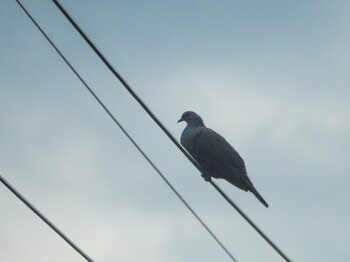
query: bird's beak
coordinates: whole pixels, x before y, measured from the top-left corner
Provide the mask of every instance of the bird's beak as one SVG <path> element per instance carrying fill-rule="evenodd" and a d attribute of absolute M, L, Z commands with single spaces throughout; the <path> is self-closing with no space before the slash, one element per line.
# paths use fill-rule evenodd
<path fill-rule="evenodd" d="M 179 123 L 185 120 L 182 118 L 178 120 L 177 123 Z"/>

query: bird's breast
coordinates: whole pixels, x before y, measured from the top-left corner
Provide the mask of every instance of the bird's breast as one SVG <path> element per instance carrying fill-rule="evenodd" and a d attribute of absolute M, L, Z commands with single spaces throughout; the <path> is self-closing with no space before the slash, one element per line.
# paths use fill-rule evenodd
<path fill-rule="evenodd" d="M 189 153 L 192 153 L 194 148 L 195 140 L 196 136 L 199 134 L 200 130 L 200 128 L 196 127 L 187 126 L 182 133 L 180 141 L 181 143 Z"/>

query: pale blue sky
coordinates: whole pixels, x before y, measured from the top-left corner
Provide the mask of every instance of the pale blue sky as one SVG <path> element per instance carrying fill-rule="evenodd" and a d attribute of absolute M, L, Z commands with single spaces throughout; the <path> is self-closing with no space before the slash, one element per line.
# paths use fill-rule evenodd
<path fill-rule="evenodd" d="M 217 182 L 238 205 L 295 261 L 348 261 L 350 257 L 349 161 L 350 149 L 350 17 L 350 4 L 346 1 L 169 1 L 69 1 L 60 1 L 84 30 L 173 134 L 179 139 L 184 125 L 175 123 L 184 111 L 193 110 L 200 114 L 208 126 L 223 135 L 240 153 L 245 160 L 250 178 L 270 205 L 267 210 L 251 194 L 243 192 L 221 180 Z M 97 261 L 231 261 L 208 235 L 92 98 L 14 1 L 0 1 L 0 91 L 0 131 L 0 172 L 85 251 Z M 129 95 L 84 42 L 51 1 L 26 1 L 24 4 L 47 33 L 160 169 L 212 229 L 239 261 L 282 261 L 279 257 L 199 175 L 197 171 L 172 144 Z M 4 187 L 0 186 L 1 209 L 0 230 L 1 261 L 84 261 L 81 257 L 34 215 Z"/>

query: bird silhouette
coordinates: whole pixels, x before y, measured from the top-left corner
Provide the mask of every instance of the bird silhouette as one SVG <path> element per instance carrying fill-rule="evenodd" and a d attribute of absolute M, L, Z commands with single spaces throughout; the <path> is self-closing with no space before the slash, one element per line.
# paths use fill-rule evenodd
<path fill-rule="evenodd" d="M 214 131 L 206 127 L 201 117 L 193 111 L 188 111 L 183 114 L 178 122 L 186 121 L 187 125 L 181 136 L 181 143 L 184 147 L 205 171 L 202 175 L 205 180 L 209 181 L 212 177 L 217 178 L 221 178 L 226 180 L 235 186 L 243 190 L 252 192 L 265 207 L 269 207 L 267 203 L 258 192 L 253 185 L 247 174 L 244 162 L 243 160 L 234 148 L 220 135 Z"/>

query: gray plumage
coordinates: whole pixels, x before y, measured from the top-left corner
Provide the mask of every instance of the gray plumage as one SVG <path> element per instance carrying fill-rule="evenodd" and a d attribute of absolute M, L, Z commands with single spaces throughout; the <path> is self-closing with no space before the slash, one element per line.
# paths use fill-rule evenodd
<path fill-rule="evenodd" d="M 181 136 L 181 143 L 185 148 L 200 165 L 205 170 L 205 174 L 201 175 L 208 181 L 211 177 L 218 178 L 223 178 L 235 186 L 243 190 L 252 192 L 260 201 L 264 205 L 268 208 L 268 205 L 255 188 L 247 175 L 244 161 L 231 145 L 220 135 L 205 126 L 200 116 L 194 112 L 190 111 L 186 111 L 178 122 L 185 121 L 187 125 Z"/>

